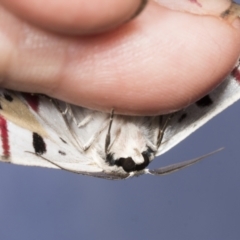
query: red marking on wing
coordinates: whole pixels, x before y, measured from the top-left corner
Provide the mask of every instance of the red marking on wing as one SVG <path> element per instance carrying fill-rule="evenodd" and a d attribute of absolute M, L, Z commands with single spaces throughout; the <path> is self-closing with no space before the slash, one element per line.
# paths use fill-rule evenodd
<path fill-rule="evenodd" d="M 22 94 L 25 99 L 29 105 L 34 111 L 38 112 L 39 102 L 39 97 L 36 95 L 25 93 Z"/>
<path fill-rule="evenodd" d="M 232 72 L 231 74 L 234 78 L 235 76 L 235 78 L 239 83 L 240 81 L 240 71 L 239 67 L 236 67 Z"/>
<path fill-rule="evenodd" d="M 3 152 L 4 157 L 8 158 L 10 155 L 10 150 L 8 134 L 7 122 L 1 115 L 0 117 L 0 124 L 1 140 L 2 144 Z"/>

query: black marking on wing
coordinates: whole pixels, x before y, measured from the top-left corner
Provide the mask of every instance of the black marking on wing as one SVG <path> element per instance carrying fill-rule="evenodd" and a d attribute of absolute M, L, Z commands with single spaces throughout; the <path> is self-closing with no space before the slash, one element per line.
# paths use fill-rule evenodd
<path fill-rule="evenodd" d="M 45 153 L 46 151 L 46 145 L 42 137 L 38 134 L 34 132 L 33 133 L 33 146 L 36 154 L 41 155 Z"/>
<path fill-rule="evenodd" d="M 10 95 L 6 93 L 3 94 L 5 99 L 10 102 L 14 101 L 13 100 L 13 97 Z"/>
<path fill-rule="evenodd" d="M 3 109 L 1 103 L 0 106 L 0 110 L 2 110 Z"/>
<path fill-rule="evenodd" d="M 187 115 L 187 113 L 183 113 L 178 120 L 179 124 L 180 123 L 185 119 L 186 119 Z"/>
<path fill-rule="evenodd" d="M 206 95 L 206 96 L 196 102 L 196 105 L 201 108 L 208 107 L 213 104 L 213 102 L 209 95 Z"/>
<path fill-rule="evenodd" d="M 67 142 L 63 139 L 60 137 L 60 139 L 63 143 L 67 144 Z"/>
<path fill-rule="evenodd" d="M 66 153 L 60 150 L 59 149 L 58 153 L 65 156 L 66 154 Z"/>

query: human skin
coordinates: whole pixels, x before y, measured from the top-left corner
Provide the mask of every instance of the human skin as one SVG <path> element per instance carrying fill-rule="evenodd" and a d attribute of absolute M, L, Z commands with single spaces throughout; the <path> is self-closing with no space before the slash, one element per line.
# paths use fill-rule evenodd
<path fill-rule="evenodd" d="M 108 7 L 111 0 L 101 1 L 101 8 L 89 9 L 84 5 L 80 7 L 79 2 L 84 4 L 85 0 L 51 1 L 35 0 L 36 4 L 28 0 L 21 1 L 15 0 L 0 0 L 0 87 L 21 91 L 41 93 L 72 103 L 93 109 L 109 112 L 113 107 L 118 114 L 156 115 L 171 112 L 185 107 L 203 96 L 217 86 L 232 69 L 236 63 L 240 53 L 240 24 L 237 18 L 230 21 L 212 13 L 201 15 L 189 14 L 187 10 L 181 11 L 172 10 L 161 6 L 155 2 L 150 1 L 142 13 L 132 21 L 128 21 L 138 8 L 139 1 L 117 1 L 111 5 L 113 14 L 108 14 Z M 44 16 L 46 9 L 38 6 L 39 2 L 47 7 L 49 14 Z M 86 2 L 94 4 L 96 0 Z M 218 5 L 222 0 L 215 0 Z M 61 1 L 61 8 L 57 5 Z"/>

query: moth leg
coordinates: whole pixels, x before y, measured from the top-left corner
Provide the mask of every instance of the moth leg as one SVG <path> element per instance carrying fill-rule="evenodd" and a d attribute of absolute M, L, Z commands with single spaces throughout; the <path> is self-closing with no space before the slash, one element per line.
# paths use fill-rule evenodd
<path fill-rule="evenodd" d="M 68 114 L 75 124 L 78 126 L 79 124 L 77 120 L 74 115 L 71 105 L 67 103 L 66 104 L 65 102 L 66 106 L 65 110 L 61 113 L 66 116 Z"/>
<path fill-rule="evenodd" d="M 73 121 L 77 126 L 79 128 L 86 126 L 92 119 L 92 114 L 90 114 L 85 117 L 84 118 L 84 119 L 79 122 L 74 115 L 71 105 L 67 103 L 66 104 L 65 102 L 66 106 L 65 110 L 61 112 L 65 117 L 68 114 Z"/>
<path fill-rule="evenodd" d="M 89 149 L 93 143 L 97 140 L 99 136 L 102 132 L 104 129 L 108 127 L 108 131 L 106 136 L 105 145 L 105 152 L 107 153 L 106 149 L 107 151 L 109 147 L 111 141 L 110 140 L 110 132 L 112 124 L 114 112 L 114 110 L 112 110 L 110 117 L 110 121 L 109 123 L 106 118 L 106 124 L 103 124 L 103 127 L 89 139 L 89 141 L 83 146 L 83 150 L 85 151 Z"/>
<path fill-rule="evenodd" d="M 114 114 L 114 109 L 112 109 L 110 116 L 109 124 L 108 129 L 108 130 L 105 141 L 105 151 L 106 155 L 107 155 L 109 148 L 108 150 L 111 140 L 111 136 L 110 134 L 113 120 Z"/>
<path fill-rule="evenodd" d="M 101 131 L 99 131 L 93 135 L 83 147 L 83 151 L 87 151 L 91 146 L 98 138 L 99 136 L 102 132 L 107 126 L 107 124 L 103 126 L 100 130 Z"/>
<path fill-rule="evenodd" d="M 70 105 L 67 103 L 65 103 L 66 106 L 64 111 L 62 111 L 60 112 L 64 115 L 67 115 L 71 110 Z"/>
<path fill-rule="evenodd" d="M 78 121 L 74 115 L 73 111 L 72 110 L 71 108 L 70 114 L 71 112 L 70 116 L 73 120 L 73 121 L 77 126 L 79 128 L 84 127 L 90 122 L 94 119 L 93 118 L 92 115 L 94 114 L 89 114 L 86 116 L 80 121 Z"/>
<path fill-rule="evenodd" d="M 66 103 L 65 104 L 65 108 L 66 109 L 62 110 L 59 104 L 57 104 L 59 103 L 55 101 L 55 103 L 58 109 L 63 116 L 65 116 L 69 115 L 70 117 L 70 119 L 71 117 L 76 125 L 77 125 L 77 121 L 76 118 L 75 118 L 70 104 Z"/>
<path fill-rule="evenodd" d="M 116 174 L 106 173 L 103 171 L 96 172 L 80 171 L 64 167 L 59 164 L 52 161 L 46 158 L 41 155 L 39 155 L 33 152 L 27 151 L 25 152 L 36 156 L 40 158 L 58 168 L 65 171 L 77 174 L 83 174 L 81 175 L 91 176 L 95 177 L 100 178 L 111 180 L 115 180 L 126 179 L 130 177 L 130 174 L 120 175 Z"/>
<path fill-rule="evenodd" d="M 82 121 L 77 124 L 77 127 L 80 128 L 86 126 L 92 119 L 92 115 L 90 114 L 91 115 L 87 115 Z"/>
<path fill-rule="evenodd" d="M 157 144 L 156 145 L 157 149 L 159 148 L 161 144 L 163 139 L 164 133 L 167 127 L 173 116 L 173 114 L 169 114 L 171 115 L 168 115 L 166 121 L 164 122 L 163 120 L 164 116 L 159 116 L 159 128 L 157 140 Z"/>

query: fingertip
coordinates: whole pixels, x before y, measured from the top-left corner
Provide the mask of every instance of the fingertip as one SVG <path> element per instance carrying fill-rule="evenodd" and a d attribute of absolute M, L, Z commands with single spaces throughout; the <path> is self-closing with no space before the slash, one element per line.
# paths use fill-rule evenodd
<path fill-rule="evenodd" d="M 144 8 L 146 6 L 147 0 L 133 0 L 129 1 L 115 0 L 116 1 L 108 0 L 97 1 L 93 0 L 86 1 L 84 0 L 40 0 L 32 0 L 34 1 L 26 0 L 1 0 L 2 4 L 11 11 L 21 18 L 33 24 L 45 29 L 66 34 L 83 35 L 103 32 L 115 28 L 124 23 L 137 16 Z"/>

